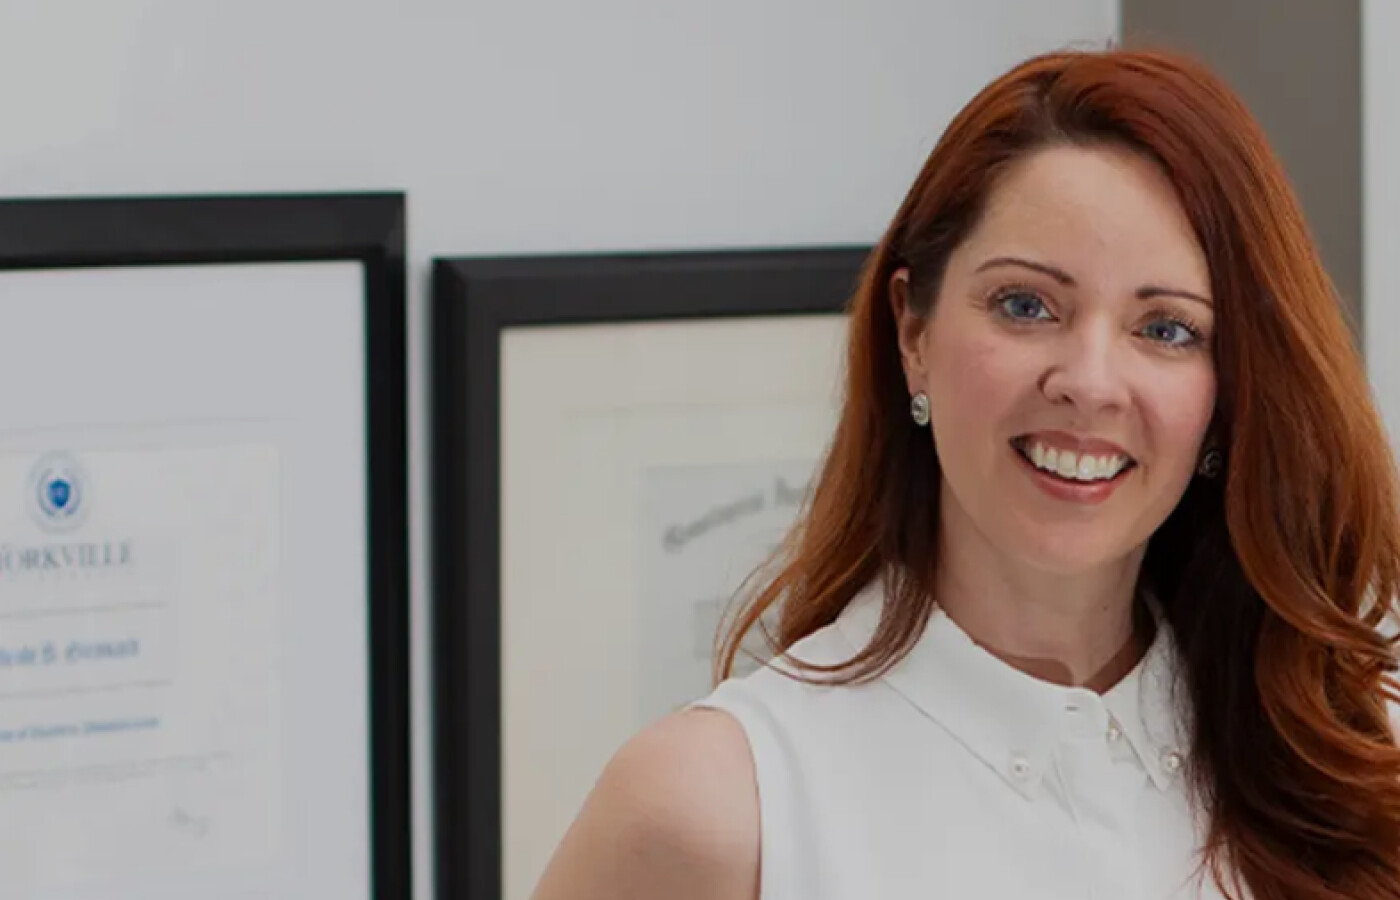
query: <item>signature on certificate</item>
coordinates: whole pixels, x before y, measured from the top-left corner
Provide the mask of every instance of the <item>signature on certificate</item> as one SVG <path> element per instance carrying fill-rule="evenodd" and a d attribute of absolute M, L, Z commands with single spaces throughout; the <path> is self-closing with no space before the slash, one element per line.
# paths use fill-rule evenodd
<path fill-rule="evenodd" d="M 198 839 L 205 838 L 210 828 L 210 817 L 206 815 L 195 815 L 178 806 L 172 809 L 170 816 L 170 824 L 173 829 Z"/>

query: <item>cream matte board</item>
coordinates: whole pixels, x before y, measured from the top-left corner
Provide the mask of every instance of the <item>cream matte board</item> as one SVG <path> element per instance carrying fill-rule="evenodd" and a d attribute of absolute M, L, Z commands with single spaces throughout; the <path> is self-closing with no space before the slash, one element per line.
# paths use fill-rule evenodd
<path fill-rule="evenodd" d="M 502 345 L 502 595 L 505 900 L 526 900 L 546 861 L 603 766 L 626 738 L 670 709 L 701 696 L 710 686 L 705 644 L 719 624 L 717 601 L 727 596 L 781 533 L 833 430 L 845 321 L 840 316 L 564 327 L 507 332 Z"/>

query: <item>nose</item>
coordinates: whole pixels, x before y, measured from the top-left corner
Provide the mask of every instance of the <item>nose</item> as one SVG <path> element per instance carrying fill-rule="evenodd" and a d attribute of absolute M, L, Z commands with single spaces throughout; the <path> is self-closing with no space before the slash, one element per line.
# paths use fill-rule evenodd
<path fill-rule="evenodd" d="M 1041 391 L 1053 403 L 1072 406 L 1083 414 L 1100 414 L 1124 409 L 1130 399 L 1121 347 L 1108 323 L 1085 327 L 1065 333 L 1055 344 L 1049 364 L 1041 379 Z"/>

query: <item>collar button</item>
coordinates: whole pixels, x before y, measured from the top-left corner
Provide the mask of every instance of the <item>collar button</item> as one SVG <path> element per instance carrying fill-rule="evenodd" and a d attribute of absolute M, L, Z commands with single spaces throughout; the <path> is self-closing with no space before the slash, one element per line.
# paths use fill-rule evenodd
<path fill-rule="evenodd" d="M 1019 782 L 1024 782 L 1029 779 L 1032 773 L 1032 766 L 1029 760 L 1023 754 L 1016 754 L 1011 758 L 1010 765 L 1010 771 L 1012 778 Z"/>

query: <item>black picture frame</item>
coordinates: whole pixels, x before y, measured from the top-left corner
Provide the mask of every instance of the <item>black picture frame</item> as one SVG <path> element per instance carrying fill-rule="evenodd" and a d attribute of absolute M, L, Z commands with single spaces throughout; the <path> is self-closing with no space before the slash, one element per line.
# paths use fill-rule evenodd
<path fill-rule="evenodd" d="M 0 200 L 0 270 L 20 270 L 275 262 L 357 261 L 363 264 L 367 494 L 367 584 L 369 759 L 370 884 L 374 900 L 408 900 L 412 897 L 406 320 L 406 195 L 400 191 L 376 192 L 221 195 L 45 197 Z"/>
<path fill-rule="evenodd" d="M 804 316 L 844 312 L 871 248 L 860 245 L 811 248 L 440 258 L 433 262 L 432 440 L 434 673 L 437 886 L 441 900 L 500 900 L 503 889 L 501 716 L 500 449 L 501 338 L 505 330 L 538 326 L 684 321 L 759 316 Z"/>

